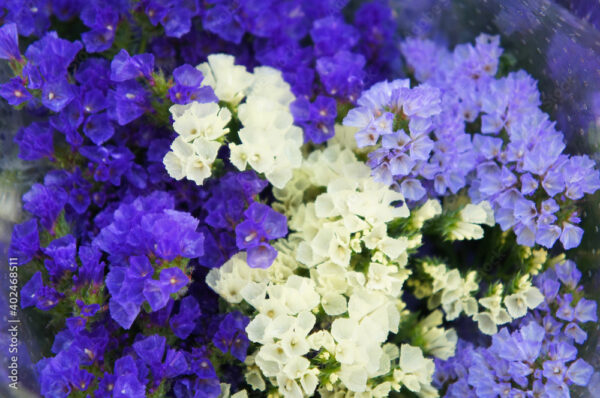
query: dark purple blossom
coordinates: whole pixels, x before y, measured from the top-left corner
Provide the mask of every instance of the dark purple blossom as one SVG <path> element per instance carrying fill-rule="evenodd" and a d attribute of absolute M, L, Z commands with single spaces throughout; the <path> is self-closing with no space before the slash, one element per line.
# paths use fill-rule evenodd
<path fill-rule="evenodd" d="M 40 248 L 40 244 L 37 220 L 31 219 L 20 224 L 16 224 L 13 229 L 9 251 L 9 257 L 18 259 L 18 264 L 21 265 L 28 263 L 36 254 Z"/>
<path fill-rule="evenodd" d="M 77 264 L 75 258 L 77 251 L 75 238 L 70 234 L 64 236 L 51 242 L 43 251 L 49 258 L 44 262 L 50 276 L 54 278 L 58 279 L 66 272 L 74 272 L 77 268 Z"/>
<path fill-rule="evenodd" d="M 126 50 L 122 49 L 114 58 L 111 62 L 111 73 L 110 77 L 112 81 L 119 82 L 123 82 L 140 77 L 150 79 L 154 68 L 154 56 L 151 54 L 141 54 L 130 56 Z"/>
<path fill-rule="evenodd" d="M 24 83 L 22 78 L 18 77 L 14 77 L 4 84 L 0 85 L 0 96 L 7 100 L 10 105 L 16 106 L 28 101 L 32 99 L 33 97 L 29 91 L 25 88 Z"/>
<path fill-rule="evenodd" d="M 82 48 L 82 44 L 78 41 L 72 42 L 59 38 L 56 32 L 49 32 L 41 39 L 35 42 L 28 47 L 25 53 L 25 57 L 34 68 L 31 73 L 37 70 L 46 81 L 53 81 L 66 75 L 68 67 L 74 59 L 76 55 Z"/>
<path fill-rule="evenodd" d="M 18 44 L 18 36 L 17 25 L 14 23 L 8 23 L 3 25 L 0 29 L 0 59 L 13 60 L 21 60 L 21 57 Z"/>
<path fill-rule="evenodd" d="M 24 209 L 40 219 L 40 222 L 43 227 L 50 230 L 52 227 L 54 222 L 66 203 L 68 198 L 67 194 L 62 188 L 54 186 L 48 186 L 37 183 L 32 186 L 29 192 L 26 193 L 23 197 Z"/>
<path fill-rule="evenodd" d="M 53 159 L 54 155 L 53 136 L 53 128 L 47 123 L 34 122 L 28 126 L 21 128 L 15 136 L 14 140 L 20 147 L 19 158 L 26 160 L 37 160 L 45 157 Z"/>
<path fill-rule="evenodd" d="M 196 319 L 201 315 L 201 311 L 197 301 L 191 296 L 187 296 L 180 301 L 179 312 L 175 315 L 172 316 L 169 323 L 174 334 L 181 339 L 186 339 L 194 330 L 196 326 Z"/>

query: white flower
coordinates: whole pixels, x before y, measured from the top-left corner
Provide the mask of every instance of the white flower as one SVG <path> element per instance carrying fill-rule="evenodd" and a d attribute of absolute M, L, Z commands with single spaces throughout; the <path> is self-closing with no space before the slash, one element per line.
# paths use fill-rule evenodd
<path fill-rule="evenodd" d="M 186 167 L 186 177 L 200 185 L 202 185 L 203 181 L 211 175 L 211 168 L 213 163 L 216 158 L 220 145 L 220 144 L 214 141 L 209 141 L 202 138 L 196 138 L 193 143 L 194 154 L 188 159 Z"/>
<path fill-rule="evenodd" d="M 194 181 L 199 185 L 202 185 L 203 181 L 211 175 L 211 168 L 212 164 L 216 158 L 220 144 L 213 141 L 208 141 L 202 138 L 197 138 L 191 144 L 187 142 L 181 137 L 177 137 L 174 141 L 171 146 L 172 151 L 168 152 L 163 159 L 166 169 L 170 176 L 180 181 L 184 177 Z"/>
<path fill-rule="evenodd" d="M 283 395 L 284 398 L 302 398 L 304 395 L 300 386 L 295 380 L 288 377 L 281 373 L 277 375 L 277 383 L 279 387 L 279 393 Z"/>
<path fill-rule="evenodd" d="M 214 268 L 209 271 L 206 278 L 207 285 L 227 301 L 233 304 L 241 303 L 243 297 L 242 292 L 244 292 L 245 287 L 252 282 L 259 282 L 267 280 L 267 270 L 251 268 L 247 265 L 245 252 L 241 252 L 235 255 L 219 268 Z"/>
<path fill-rule="evenodd" d="M 435 199 L 428 199 L 423 205 L 416 209 L 411 212 L 411 220 L 414 227 L 419 229 L 423 226 L 424 222 L 442 213 L 442 208 L 439 201 Z"/>
<path fill-rule="evenodd" d="M 389 266 L 378 263 L 372 262 L 369 266 L 367 277 L 368 279 L 366 286 L 369 289 L 376 290 L 380 290 L 391 296 L 396 297 L 400 296 L 404 282 L 408 276 L 408 272 L 400 272 L 396 266 L 391 265 Z"/>
<path fill-rule="evenodd" d="M 331 352 L 335 351 L 335 342 L 332 335 L 328 331 L 324 330 L 320 330 L 316 332 L 311 334 L 308 338 L 309 344 L 311 345 L 311 349 L 318 351 L 321 347 L 326 349 L 327 351 Z"/>
<path fill-rule="evenodd" d="M 320 297 L 315 288 L 315 282 L 308 278 L 307 278 L 294 275 L 290 276 L 285 284 L 285 296 L 283 299 L 289 309 L 291 314 L 296 314 L 305 311 L 310 311 L 319 305 Z"/>
<path fill-rule="evenodd" d="M 251 368 L 245 375 L 245 379 L 248 384 L 255 390 L 264 391 L 266 387 L 266 384 L 261 374 L 259 369 L 255 368 Z"/>
<path fill-rule="evenodd" d="M 208 56 L 208 61 L 197 66 L 197 69 L 203 73 L 204 77 L 202 85 L 207 85 L 213 88 L 216 96 L 221 100 L 236 105 L 245 97 L 254 79 L 253 75 L 247 71 L 244 66 L 234 64 L 235 60 L 233 56 L 225 54 L 213 54 Z"/>
<path fill-rule="evenodd" d="M 351 365 L 343 364 L 340 371 L 337 374 L 342 382 L 350 391 L 355 392 L 362 392 L 366 390 L 366 385 L 368 378 L 368 374 L 366 370 L 363 366 L 359 365 Z"/>
<path fill-rule="evenodd" d="M 483 236 L 483 230 L 480 225 L 481 224 L 492 226 L 494 225 L 493 211 L 489 202 L 485 201 L 475 204 L 467 204 L 459 213 L 459 220 L 457 221 L 449 232 L 450 238 L 454 240 L 460 240 L 481 239 Z"/>
<path fill-rule="evenodd" d="M 177 180 L 181 180 L 186 176 L 187 164 L 188 160 L 192 157 L 194 151 L 193 146 L 178 136 L 171 145 L 171 150 L 164 156 L 163 162 L 168 173 L 171 177 Z"/>
<path fill-rule="evenodd" d="M 477 322 L 479 330 L 485 334 L 489 335 L 493 335 L 497 333 L 497 322 L 495 316 L 490 311 L 483 312 L 476 314 L 472 319 Z"/>
<path fill-rule="evenodd" d="M 441 328 L 443 315 L 441 311 L 435 310 L 425 318 L 419 322 L 418 326 L 420 329 L 420 335 L 425 342 L 424 349 L 429 353 L 441 359 L 446 360 L 454 355 L 457 341 L 458 339 L 455 329 L 445 329 Z"/>
<path fill-rule="evenodd" d="M 416 393 L 419 393 L 423 387 L 430 385 L 433 376 L 434 368 L 433 360 L 424 358 L 423 354 L 420 348 L 411 346 L 407 344 L 402 344 L 400 350 L 400 369 L 395 370 L 393 376 L 395 381 L 404 385 L 410 390 Z"/>
<path fill-rule="evenodd" d="M 529 287 L 516 293 L 509 295 L 504 298 L 504 303 L 510 315 L 514 318 L 519 318 L 526 315 L 528 308 L 533 309 L 535 308 L 544 301 L 544 297 L 540 291 L 534 286 L 529 286 Z"/>
<path fill-rule="evenodd" d="M 326 314 L 333 316 L 339 315 L 345 313 L 347 310 L 347 304 L 346 299 L 343 295 L 336 293 L 329 292 L 324 294 L 321 299 L 321 304 Z"/>
<path fill-rule="evenodd" d="M 176 132 L 181 135 L 185 141 L 190 142 L 199 137 L 209 140 L 215 140 L 228 133 L 229 129 L 225 127 L 229 122 L 231 118 L 231 112 L 226 108 L 220 108 L 218 104 L 214 103 L 206 103 L 192 102 L 186 110 L 178 117 L 174 117 L 174 121 L 173 126 Z M 175 113 L 174 108 L 170 112 Z"/>

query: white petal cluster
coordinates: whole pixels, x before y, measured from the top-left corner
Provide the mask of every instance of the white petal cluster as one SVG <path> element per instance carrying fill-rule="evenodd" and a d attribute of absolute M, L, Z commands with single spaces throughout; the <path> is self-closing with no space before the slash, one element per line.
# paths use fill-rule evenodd
<path fill-rule="evenodd" d="M 543 295 L 536 287 L 531 285 L 531 275 L 525 275 L 516 282 L 516 286 L 513 292 L 507 295 L 502 284 L 495 284 L 489 294 L 477 300 L 475 296 L 479 290 L 475 271 L 471 271 L 463 278 L 457 269 L 449 269 L 443 264 L 423 263 L 423 271 L 432 278 L 430 284 L 415 284 L 417 297 L 421 298 L 428 297 L 428 306 L 431 310 L 441 305 L 447 320 L 455 320 L 462 312 L 474 319 L 477 323 L 480 330 L 485 334 L 491 335 L 496 334 L 499 326 L 526 315 L 528 309 L 534 309 L 543 302 Z"/>
<path fill-rule="evenodd" d="M 433 373 L 433 360 L 424 358 L 420 348 L 402 345 L 403 359 L 398 346 L 387 342 L 390 335 L 397 333 L 401 318 L 407 312 L 401 298 L 404 284 L 411 273 L 406 267 L 409 250 L 420 244 L 420 238 L 392 237 L 388 235 L 387 224 L 393 220 L 406 219 L 410 215 L 402 195 L 373 180 L 368 167 L 357 159 L 352 150 L 333 144 L 324 149 L 312 152 L 285 187 L 274 191 L 289 221 L 290 235 L 276 243 L 279 254 L 272 266 L 266 270 L 248 268 L 243 254 L 236 255 L 220 268 L 211 270 L 207 277 L 207 284 L 232 304 L 244 301 L 254 308 L 256 314 L 246 329 L 249 339 L 259 345 L 246 376 L 256 388 L 263 389 L 265 379 L 284 397 L 300 397 L 313 395 L 318 387 L 322 396 L 385 397 L 393 389 L 398 390 L 405 386 L 421 396 L 438 396 L 430 384 Z M 429 319 L 421 327 L 431 349 L 443 357 L 453 350 L 453 336 Z M 335 365 L 327 371 L 323 374 L 323 362 Z M 377 379 L 386 375 L 389 379 L 385 381 Z"/>
<path fill-rule="evenodd" d="M 445 329 L 441 327 L 443 320 L 443 315 L 441 311 L 435 310 L 417 324 L 417 332 L 420 337 L 425 343 L 424 348 L 426 352 L 430 353 L 439 359 L 446 360 L 454 355 L 458 338 L 455 329 Z"/>
<path fill-rule="evenodd" d="M 479 299 L 479 303 L 485 310 L 476 314 L 473 318 L 477 323 L 480 330 L 485 334 L 492 335 L 497 333 L 498 325 L 506 324 L 512 320 L 512 318 L 506 309 L 501 305 L 502 299 L 503 286 L 501 284 L 497 284 L 492 291 L 490 295 Z"/>
<path fill-rule="evenodd" d="M 483 238 L 484 232 L 481 225 L 493 226 L 495 223 L 493 209 L 488 201 L 483 201 L 477 204 L 468 204 L 461 209 L 459 213 L 459 219 L 448 230 L 450 240 L 475 240 Z"/>
<path fill-rule="evenodd" d="M 406 250 L 413 244 L 405 238 L 392 238 L 387 235 L 386 223 L 397 218 L 406 218 L 409 214 L 402 195 L 371 179 L 369 168 L 363 163 L 358 161 L 352 152 L 337 145 L 331 145 L 326 150 L 313 152 L 304 163 L 302 169 L 304 179 L 310 181 L 302 187 L 306 191 L 306 185 L 325 188 L 326 192 L 319 194 L 312 203 L 289 206 L 290 228 L 296 231 L 294 238 L 299 239 L 297 258 L 306 268 L 329 262 L 345 268 L 349 266 L 352 253 L 360 252 L 363 244 L 367 249 L 380 251 L 390 260 L 398 262 L 402 265 L 406 263 Z M 275 193 L 277 197 L 290 198 L 297 197 L 296 177 L 286 189 Z M 403 205 L 395 206 L 399 202 Z"/>
<path fill-rule="evenodd" d="M 502 284 L 497 284 L 490 295 L 479 300 L 479 304 L 487 310 L 478 314 L 474 318 L 478 323 L 480 330 L 489 335 L 497 334 L 497 325 L 508 323 L 513 319 L 521 318 L 527 314 L 528 310 L 536 308 L 544 301 L 544 297 L 537 287 L 531 285 L 531 275 L 525 275 L 516 281 L 512 294 L 504 295 L 504 288 Z M 501 303 L 505 304 L 502 307 Z"/>
<path fill-rule="evenodd" d="M 544 301 L 544 297 L 537 287 L 531 285 L 530 277 L 528 275 L 524 275 L 517 283 L 515 292 L 504 297 L 504 303 L 510 315 L 514 318 L 519 318 L 525 316 L 529 308 L 530 309 L 534 309 Z"/>
<path fill-rule="evenodd" d="M 178 181 L 186 177 L 200 185 L 211 175 L 211 168 L 221 144 L 218 140 L 230 131 L 227 127 L 232 115 L 228 109 L 219 107 L 217 103 L 203 103 L 193 102 L 186 105 L 175 105 L 170 108 L 175 122 L 173 126 L 178 135 L 171 145 L 171 149 L 165 156 L 163 162 L 169 175 Z"/>
<path fill-rule="evenodd" d="M 233 105 L 237 105 L 247 94 L 254 81 L 254 76 L 246 70 L 245 66 L 239 65 L 235 65 L 235 59 L 233 56 L 224 54 L 213 54 L 208 56 L 207 62 L 198 65 L 197 69 L 201 71 L 204 77 L 202 84 L 212 87 L 217 97 L 222 101 L 227 102 Z"/>
<path fill-rule="evenodd" d="M 171 146 L 171 151 L 164 157 L 164 163 L 169 175 L 178 180 L 186 177 L 200 185 L 211 175 L 211 167 L 217 155 L 218 150 L 225 141 L 225 135 L 229 133 L 228 125 L 234 116 L 239 120 L 241 127 L 237 132 L 240 144 L 228 143 L 231 161 L 239 170 L 245 170 L 248 166 L 265 176 L 272 185 L 282 189 L 292 177 L 293 170 L 299 167 L 302 161 L 300 148 L 303 143 L 303 131 L 298 127 L 293 125 L 293 118 L 289 107 L 295 98 L 288 84 L 284 81 L 280 71 L 269 67 L 258 67 L 250 74 L 243 65 L 235 65 L 233 56 L 224 54 L 213 54 L 208 57 L 208 61 L 196 67 L 204 74 L 203 85 L 212 87 L 216 95 L 222 103 L 226 103 L 228 107 L 221 107 L 215 103 L 202 103 L 195 102 L 185 105 L 175 105 L 170 108 L 174 121 L 173 126 L 178 136 Z M 228 108 L 234 109 L 235 116 Z"/>
<path fill-rule="evenodd" d="M 477 311 L 478 306 L 477 301 L 473 296 L 478 291 L 479 287 L 476 281 L 476 275 L 475 271 L 470 271 L 464 279 L 457 269 L 448 270 L 447 266 L 443 264 L 424 263 L 423 270 L 432 278 L 431 291 L 431 296 L 428 301 L 428 307 L 431 309 L 441 305 L 446 315 L 446 319 L 453 320 L 457 318 L 463 312 L 469 316 L 473 316 Z"/>
<path fill-rule="evenodd" d="M 394 381 L 405 386 L 410 390 L 422 397 L 438 397 L 437 392 L 429 384 L 435 370 L 435 366 L 432 360 L 424 358 L 423 354 L 420 348 L 411 346 L 407 344 L 403 344 L 400 349 L 400 368 L 395 370 L 393 374 Z"/>

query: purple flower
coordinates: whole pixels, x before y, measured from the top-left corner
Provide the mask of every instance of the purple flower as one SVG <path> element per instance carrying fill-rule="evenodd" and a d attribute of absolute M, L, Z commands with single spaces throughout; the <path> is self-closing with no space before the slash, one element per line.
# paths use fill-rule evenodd
<path fill-rule="evenodd" d="M 569 249 L 577 247 L 580 243 L 583 235 L 583 229 L 579 227 L 568 222 L 563 222 L 563 227 L 562 231 L 560 235 L 560 240 L 565 250 L 569 250 Z"/>
<path fill-rule="evenodd" d="M 572 294 L 566 294 L 561 298 L 557 301 L 559 302 L 559 307 L 556 313 L 556 316 L 561 319 L 569 322 L 574 320 L 574 311 L 571 305 L 572 301 Z"/>
<path fill-rule="evenodd" d="M 191 22 L 192 17 L 197 14 L 196 3 L 194 2 L 186 2 L 182 4 L 174 3 L 173 5 L 162 19 L 161 22 L 163 26 L 167 37 L 171 37 L 180 38 L 190 31 L 192 23 Z M 194 5 L 191 7 L 188 5 Z"/>
<path fill-rule="evenodd" d="M 76 302 L 77 306 L 80 308 L 81 314 L 82 316 L 89 317 L 94 316 L 100 309 L 100 305 L 98 304 L 91 304 L 87 305 L 82 301 L 78 299 Z"/>
<path fill-rule="evenodd" d="M 594 372 L 594 368 L 582 359 L 578 359 L 569 366 L 566 375 L 568 380 L 579 386 L 586 386 Z"/>
<path fill-rule="evenodd" d="M 192 333 L 196 326 L 196 319 L 201 315 L 201 311 L 197 301 L 191 296 L 187 296 L 181 300 L 178 314 L 171 317 L 169 325 L 170 324 L 171 328 L 176 336 L 182 339 L 185 339 Z"/>
<path fill-rule="evenodd" d="M 114 127 L 107 114 L 104 112 L 102 113 L 94 114 L 87 117 L 83 127 L 83 130 L 86 136 L 91 139 L 93 143 L 97 145 L 101 145 L 109 139 L 114 135 Z"/>
<path fill-rule="evenodd" d="M 18 45 L 18 36 L 17 25 L 14 23 L 8 23 L 3 25 L 0 29 L 0 59 L 13 60 L 21 60 L 21 57 Z"/>
<path fill-rule="evenodd" d="M 334 55 L 337 51 L 344 50 L 350 50 L 358 41 L 359 35 L 357 30 L 352 26 L 345 23 L 342 18 L 333 15 L 314 21 L 310 34 L 314 44 L 316 57 Z"/>
<path fill-rule="evenodd" d="M 140 382 L 135 374 L 131 373 L 126 373 L 128 374 L 118 376 L 114 384 L 113 397 L 116 398 L 142 398 L 146 397 L 146 389 L 144 385 Z"/>
<path fill-rule="evenodd" d="M 53 159 L 54 150 L 53 143 L 53 128 L 47 123 L 34 122 L 28 126 L 21 128 L 15 136 L 14 140 L 20 147 L 19 158 L 26 160 L 36 160 L 45 157 Z"/>
<path fill-rule="evenodd" d="M 111 86 L 110 73 L 110 65 L 109 61 L 103 58 L 97 58 L 93 57 L 85 60 L 78 67 L 74 74 L 76 80 L 82 88 L 86 88 L 92 90 L 106 90 Z"/>
<path fill-rule="evenodd" d="M 109 308 L 111 317 L 122 327 L 127 330 L 130 328 L 140 311 L 140 306 L 132 302 L 121 302 L 115 298 L 111 298 L 109 302 Z"/>
<path fill-rule="evenodd" d="M 32 99 L 33 97 L 29 91 L 25 87 L 22 78 L 18 77 L 12 77 L 9 81 L 5 83 L 0 85 L 0 96 L 7 100 L 10 105 L 16 106 L 28 101 Z"/>
<path fill-rule="evenodd" d="M 356 101 L 363 87 L 363 81 L 365 74 L 363 69 L 366 61 L 362 55 L 353 53 L 342 49 L 332 56 L 325 56 L 317 59 L 316 64 L 316 68 L 327 94 L 337 97 L 347 99 L 352 102 Z"/>
<path fill-rule="evenodd" d="M 544 391 L 547 395 L 545 396 L 560 398 L 570 398 L 569 387 L 562 381 L 558 383 L 551 380 L 546 383 L 544 387 Z"/>
<path fill-rule="evenodd" d="M 188 284 L 190 280 L 186 274 L 179 268 L 168 268 L 162 270 L 160 274 L 160 280 L 164 285 L 168 294 L 176 293 L 182 288 Z"/>
<path fill-rule="evenodd" d="M 81 266 L 78 271 L 79 275 L 79 280 L 80 282 L 98 286 L 104 282 L 104 269 L 105 265 L 104 262 L 100 262 L 101 252 L 96 247 L 92 247 L 85 245 L 79 246 L 79 258 L 81 262 Z"/>
<path fill-rule="evenodd" d="M 551 248 L 558 239 L 561 233 L 561 228 L 555 225 L 549 225 L 545 223 L 538 222 L 536 231 L 535 242 L 547 248 Z"/>
<path fill-rule="evenodd" d="M 154 56 L 151 54 L 141 54 L 130 56 L 126 50 L 122 49 L 113 59 L 111 63 L 111 69 L 110 80 L 117 82 L 123 82 L 140 77 L 151 78 L 154 67 Z"/>
<path fill-rule="evenodd" d="M 557 384 L 561 384 L 565 376 L 567 369 L 565 365 L 562 361 L 545 361 L 543 365 L 543 374 L 548 380 L 553 382 Z"/>
<path fill-rule="evenodd" d="M 82 45 L 79 41 L 71 42 L 59 38 L 56 32 L 50 32 L 45 34 L 43 38 L 35 42 L 28 47 L 25 53 L 25 57 L 32 66 L 48 81 L 53 81 L 66 75 L 67 69 L 77 54 L 82 49 Z"/>
<path fill-rule="evenodd" d="M 40 271 L 38 271 L 31 277 L 29 281 L 25 283 L 22 288 L 20 293 L 21 297 L 21 308 L 25 308 L 35 306 L 38 301 L 43 288 L 43 284 L 42 275 Z"/>
<path fill-rule="evenodd" d="M 114 91 L 115 109 L 118 123 L 122 126 L 127 124 L 137 119 L 150 109 L 149 96 L 143 86 L 134 80 L 128 80 L 118 84 L 116 90 Z"/>
<path fill-rule="evenodd" d="M 161 362 L 165 351 L 166 341 L 166 337 L 155 334 L 138 341 L 133 344 L 133 348 L 141 360 L 148 365 L 156 364 Z"/>
<path fill-rule="evenodd" d="M 188 373 L 189 366 L 185 357 L 182 351 L 180 351 L 168 348 L 166 356 L 164 363 L 165 375 L 168 378 L 174 378 L 181 375 Z"/>
<path fill-rule="evenodd" d="M 219 327 L 212 340 L 215 346 L 224 353 L 231 352 L 231 354 L 239 360 L 244 361 L 246 357 L 246 353 L 249 346 L 249 341 L 247 336 L 244 331 L 250 320 L 237 311 L 232 313 L 228 313 L 219 325 Z"/>
<path fill-rule="evenodd" d="M 561 282 L 572 290 L 574 290 L 579 282 L 581 278 L 581 272 L 577 268 L 575 263 L 571 260 L 567 260 L 557 265 L 556 264 L 555 269 L 556 275 Z"/>
<path fill-rule="evenodd" d="M 20 266 L 27 263 L 33 258 L 40 248 L 40 244 L 37 220 L 31 218 L 30 220 L 14 226 L 9 249 L 9 257 L 17 259 Z"/>
<path fill-rule="evenodd" d="M 77 264 L 75 260 L 76 253 L 77 251 L 75 238 L 70 234 L 53 241 L 42 251 L 51 259 L 46 259 L 44 263 L 48 272 L 51 277 L 58 279 L 66 272 L 74 272 L 77 268 Z"/>
<path fill-rule="evenodd" d="M 566 188 L 565 195 L 569 198 L 574 200 L 581 199 L 586 194 L 592 194 L 600 188 L 600 171 L 594 169 L 595 163 L 593 160 L 586 156 L 573 156 L 567 161 L 562 169 Z"/>
<path fill-rule="evenodd" d="M 186 64 L 176 68 L 173 72 L 173 77 L 175 81 L 175 85 L 169 89 L 169 97 L 171 101 L 177 104 L 185 104 L 193 101 L 197 101 L 202 103 L 213 102 L 218 102 L 218 99 L 214 93 L 213 89 L 209 86 L 200 87 L 204 77 L 199 70 L 190 65 Z"/>
<path fill-rule="evenodd" d="M 143 293 L 145 298 L 148 302 L 153 311 L 157 311 L 165 307 L 169 299 L 169 291 L 171 290 L 169 284 L 162 281 L 153 280 L 151 279 L 144 283 Z"/>
<path fill-rule="evenodd" d="M 249 267 L 258 268 L 268 268 L 273 262 L 277 256 L 277 251 L 270 245 L 266 243 L 261 243 L 248 249 L 247 250 L 247 259 Z"/>
<path fill-rule="evenodd" d="M 581 344 L 585 342 L 587 339 L 587 333 L 582 330 L 576 323 L 570 323 L 565 326 L 564 333 L 566 336 L 570 336 L 577 344 Z"/>
<path fill-rule="evenodd" d="M 65 78 L 48 80 L 42 87 L 42 104 L 54 112 L 59 112 L 67 106 L 76 96 L 76 87 L 68 82 Z"/>
<path fill-rule="evenodd" d="M 42 226 L 49 230 L 51 229 L 54 222 L 66 203 L 68 197 L 65 191 L 61 188 L 54 186 L 47 186 L 38 183 L 33 185 L 30 190 L 23 197 L 23 208 L 39 218 Z"/>
<path fill-rule="evenodd" d="M 234 10 L 223 4 L 216 4 L 215 6 L 208 9 L 204 14 L 202 18 L 202 24 L 206 30 L 215 34 L 227 41 L 239 44 L 245 31 L 239 22 L 234 17 Z"/>
<path fill-rule="evenodd" d="M 86 50 L 91 53 L 104 51 L 108 49 L 112 46 L 116 31 L 119 17 L 118 10 L 110 6 L 100 6 L 99 4 L 91 3 L 85 6 L 81 15 L 81 19 L 85 25 L 92 29 L 91 31 L 82 33 L 82 39 L 86 47 Z"/>
<path fill-rule="evenodd" d="M 582 297 L 577 303 L 575 307 L 574 313 L 574 317 L 577 321 L 582 323 L 589 322 L 597 322 L 598 318 L 597 313 L 597 305 L 596 301 L 586 299 Z"/>
<path fill-rule="evenodd" d="M 420 182 L 416 179 L 405 179 L 401 184 L 401 191 L 403 195 L 404 195 L 406 199 L 416 201 L 422 198 L 426 193 L 425 189 L 422 186 Z"/>

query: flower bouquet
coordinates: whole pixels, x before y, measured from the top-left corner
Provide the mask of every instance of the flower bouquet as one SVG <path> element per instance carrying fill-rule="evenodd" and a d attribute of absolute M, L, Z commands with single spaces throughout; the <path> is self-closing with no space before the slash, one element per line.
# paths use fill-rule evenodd
<path fill-rule="evenodd" d="M 1 186 L 3 218 L 12 222 L 0 313 L 4 314 L 2 396 L 127 398 L 362 397 L 566 397 L 597 393 L 600 382 L 593 356 L 598 317 L 596 295 L 583 288 L 589 266 L 580 266 L 576 249 L 583 239 L 588 200 L 600 189 L 600 174 L 594 156 L 570 149 L 571 132 L 563 133 L 564 113 L 548 112 L 542 87 L 500 36 L 481 28 L 472 38 L 456 44 L 436 21 L 459 2 L 441 1 L 426 12 L 427 4 L 341 1 L 101 0 L 4 1 L 0 49 L 5 68 L 0 91 L 6 111 Z M 528 6 L 508 4 L 501 10 L 527 16 Z M 410 15 L 418 16 L 411 29 L 405 22 Z"/>

